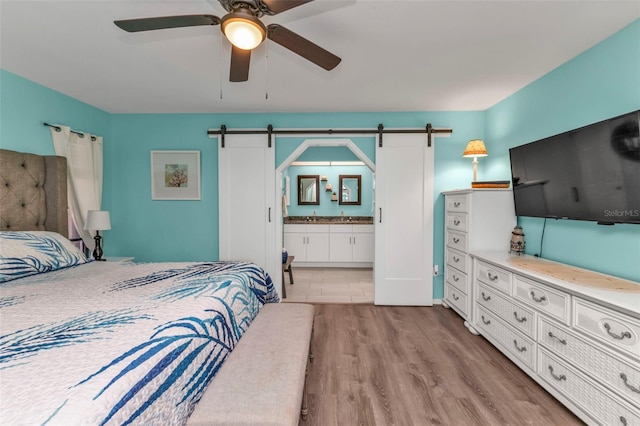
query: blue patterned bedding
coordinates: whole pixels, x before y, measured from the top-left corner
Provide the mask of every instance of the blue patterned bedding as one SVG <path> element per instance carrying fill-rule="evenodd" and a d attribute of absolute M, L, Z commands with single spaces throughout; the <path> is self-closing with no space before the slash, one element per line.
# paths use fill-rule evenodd
<path fill-rule="evenodd" d="M 0 284 L 0 423 L 15 425 L 135 424 L 176 425 L 184 424 L 205 389 L 264 303 L 279 302 L 269 275 L 253 264 L 236 262 L 132 264 L 91 262 L 86 264 L 18 279 Z"/>

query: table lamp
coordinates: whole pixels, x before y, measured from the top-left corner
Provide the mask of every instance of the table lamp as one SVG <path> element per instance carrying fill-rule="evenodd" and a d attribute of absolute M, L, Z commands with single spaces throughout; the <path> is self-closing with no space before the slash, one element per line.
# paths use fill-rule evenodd
<path fill-rule="evenodd" d="M 477 180 L 477 171 L 478 157 L 483 157 L 488 155 L 484 142 L 480 139 L 475 139 L 469 141 L 467 145 L 463 154 L 463 157 L 473 157 L 473 181 L 476 182 Z"/>
<path fill-rule="evenodd" d="M 102 258 L 103 253 L 102 246 L 102 238 L 100 235 L 101 230 L 111 230 L 109 211 L 91 210 L 87 211 L 87 219 L 84 228 L 86 230 L 95 230 L 96 234 L 94 238 L 95 242 L 95 247 L 93 253 L 94 260 L 101 261 L 107 260 Z"/>

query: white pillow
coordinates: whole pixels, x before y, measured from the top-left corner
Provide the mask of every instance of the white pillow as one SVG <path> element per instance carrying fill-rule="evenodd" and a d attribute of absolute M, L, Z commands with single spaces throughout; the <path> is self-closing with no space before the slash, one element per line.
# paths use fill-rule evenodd
<path fill-rule="evenodd" d="M 31 275 L 52 271 L 85 263 L 89 261 L 82 251 L 72 244 L 68 239 L 57 233 L 46 231 L 34 231 L 24 232 L 2 231 L 0 235 L 0 283 Z"/>

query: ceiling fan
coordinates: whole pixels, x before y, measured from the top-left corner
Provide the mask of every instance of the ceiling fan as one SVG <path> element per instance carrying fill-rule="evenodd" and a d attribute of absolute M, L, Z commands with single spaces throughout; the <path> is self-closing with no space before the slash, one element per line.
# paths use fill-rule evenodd
<path fill-rule="evenodd" d="M 262 43 L 266 37 L 315 64 L 327 70 L 332 70 L 341 62 L 340 58 L 294 32 L 278 24 L 272 24 L 266 26 L 258 19 L 265 15 L 274 15 L 307 3 L 314 0 L 218 0 L 223 7 L 228 13 L 221 18 L 213 15 L 184 15 L 121 20 L 114 21 L 115 25 L 128 32 L 135 32 L 184 27 L 210 25 L 220 25 L 222 32 L 232 44 L 230 75 L 230 82 L 242 82 L 248 80 L 251 51 Z"/>

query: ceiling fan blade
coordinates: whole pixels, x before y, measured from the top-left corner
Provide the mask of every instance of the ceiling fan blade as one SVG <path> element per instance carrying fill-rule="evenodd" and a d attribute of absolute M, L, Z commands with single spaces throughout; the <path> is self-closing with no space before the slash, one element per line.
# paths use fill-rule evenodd
<path fill-rule="evenodd" d="M 327 70 L 332 70 L 341 62 L 341 58 L 338 57 L 305 38 L 278 24 L 272 24 L 267 27 L 267 37 L 275 42 L 297 54 L 319 66 Z"/>
<path fill-rule="evenodd" d="M 262 2 L 268 9 L 271 13 L 269 14 L 277 14 L 296 7 L 313 1 L 314 0 L 262 0 Z"/>
<path fill-rule="evenodd" d="M 244 50 L 232 45 L 232 49 L 230 69 L 230 76 L 229 80 L 232 82 L 243 82 L 248 80 L 251 54 L 251 50 Z"/>
<path fill-rule="evenodd" d="M 180 16 L 172 16 L 160 17 L 144 18 L 114 21 L 115 25 L 128 32 L 136 32 L 153 30 L 174 28 L 195 26 L 212 25 L 216 25 L 220 24 L 220 20 L 217 16 L 211 15 L 182 15 Z"/>

